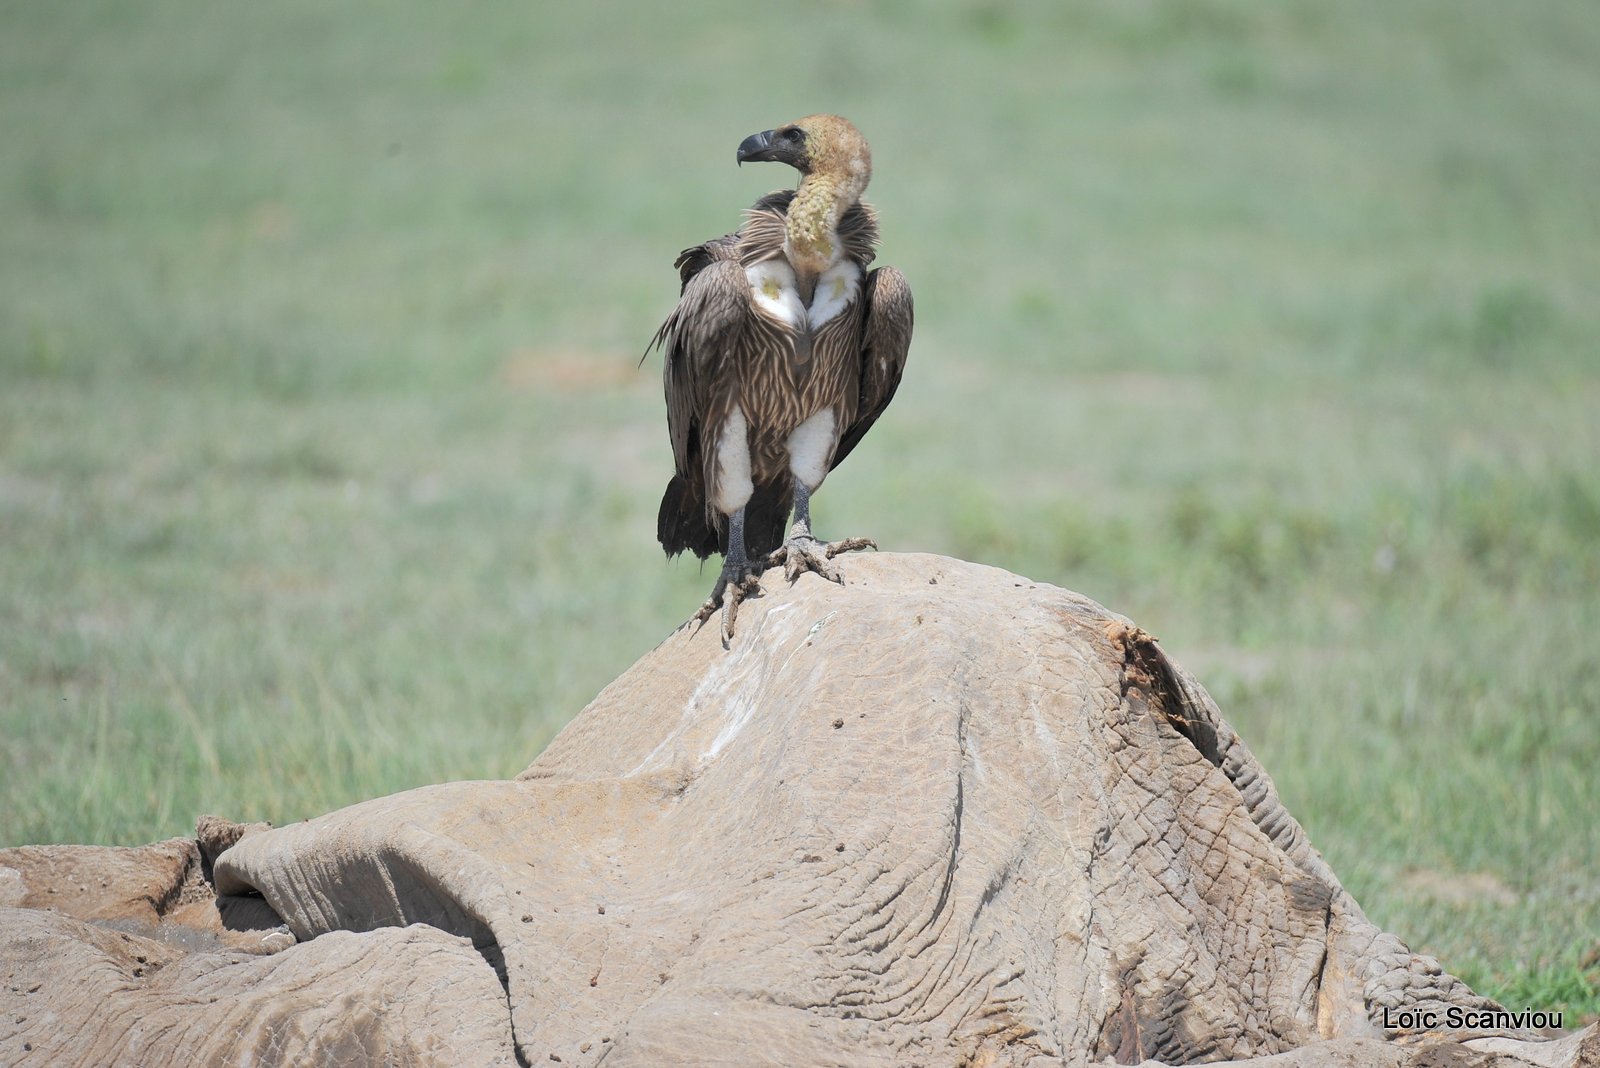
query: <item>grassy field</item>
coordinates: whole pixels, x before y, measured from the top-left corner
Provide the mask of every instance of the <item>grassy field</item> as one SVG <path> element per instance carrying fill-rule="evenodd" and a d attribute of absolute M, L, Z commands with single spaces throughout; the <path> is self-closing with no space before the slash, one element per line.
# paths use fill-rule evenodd
<path fill-rule="evenodd" d="M 1600 12 L 1591 1 L 1241 2 L 677 4 L 23 2 L 0 13 L 0 668 L 0 842 L 139 842 L 187 832 L 200 812 L 283 822 L 424 782 L 513 775 L 593 693 L 694 610 L 715 572 L 660 559 L 652 519 L 669 464 L 656 360 L 634 363 L 675 296 L 675 251 L 736 224 L 739 209 L 789 173 L 732 166 L 742 136 L 815 110 L 849 114 L 874 142 L 885 259 L 907 271 L 919 299 L 913 362 L 895 407 L 817 499 L 819 529 L 993 563 L 1084 592 L 1143 623 L 1210 687 L 1334 868 L 1378 922 L 1508 1003 L 1600 1013 L 1600 65 Z"/>

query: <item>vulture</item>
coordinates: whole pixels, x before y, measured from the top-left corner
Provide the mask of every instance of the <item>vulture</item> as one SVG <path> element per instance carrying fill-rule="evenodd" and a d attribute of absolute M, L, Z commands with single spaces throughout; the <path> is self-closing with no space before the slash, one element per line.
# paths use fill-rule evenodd
<path fill-rule="evenodd" d="M 662 348 L 668 426 L 675 466 L 658 514 L 658 539 L 669 557 L 688 550 L 702 560 L 721 552 L 725 561 L 711 595 L 694 618 L 702 622 L 724 607 L 724 636 L 731 639 L 738 604 L 756 585 L 762 568 L 782 563 L 791 583 L 807 571 L 843 583 L 832 558 L 842 552 L 877 547 L 866 537 L 823 543 L 811 534 L 810 500 L 829 472 L 851 452 L 890 402 L 902 377 L 913 326 L 913 299 L 903 274 L 892 266 L 869 270 L 879 237 L 876 215 L 861 199 L 871 177 L 870 147 L 855 126 L 837 115 L 814 115 L 743 139 L 736 160 L 787 163 L 799 172 L 798 188 L 767 194 L 748 210 L 740 230 L 684 250 L 675 261 L 681 280 L 680 299 L 650 344 Z"/>

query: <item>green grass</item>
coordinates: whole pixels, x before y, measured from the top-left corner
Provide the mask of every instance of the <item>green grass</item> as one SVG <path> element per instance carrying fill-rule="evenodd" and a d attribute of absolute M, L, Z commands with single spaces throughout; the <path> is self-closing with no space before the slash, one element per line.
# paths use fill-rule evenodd
<path fill-rule="evenodd" d="M 690 613 L 713 576 L 658 559 L 652 517 L 669 465 L 655 363 L 633 364 L 673 297 L 675 251 L 736 224 L 738 210 L 786 174 L 730 166 L 743 135 L 814 110 L 848 113 L 874 141 L 885 258 L 908 272 L 920 305 L 913 363 L 897 404 L 817 500 L 822 529 L 995 563 L 1087 593 L 1142 622 L 1210 687 L 1330 862 L 1374 918 L 1492 995 L 1582 1017 L 1600 1012 L 1600 238 L 1600 11 L 1584 0 L 1507 7 L 1484 0 L 1026 3 L 743 5 L 23 3 L 0 14 L 0 675 L 0 842 L 140 842 L 187 831 L 198 812 L 283 822 L 423 782 L 514 774 L 591 695 Z"/>

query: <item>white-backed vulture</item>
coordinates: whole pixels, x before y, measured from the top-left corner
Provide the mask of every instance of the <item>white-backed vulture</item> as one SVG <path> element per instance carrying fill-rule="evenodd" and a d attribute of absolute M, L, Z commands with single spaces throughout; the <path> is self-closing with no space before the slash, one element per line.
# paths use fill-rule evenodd
<path fill-rule="evenodd" d="M 842 582 L 831 559 L 840 552 L 876 546 L 864 537 L 823 544 L 811 533 L 809 501 L 828 473 L 849 454 L 890 402 L 902 376 L 914 323 L 911 292 L 901 272 L 890 266 L 869 271 L 879 237 L 875 212 L 860 199 L 871 177 L 870 148 L 855 126 L 839 116 L 815 115 L 744 139 L 736 160 L 787 162 L 801 174 L 797 189 L 767 194 L 750 209 L 739 231 L 684 250 L 676 261 L 682 285 L 680 300 L 651 343 L 664 346 L 667 417 L 676 470 L 664 494 L 658 518 L 658 538 L 669 556 L 688 550 L 702 559 L 721 552 L 725 563 L 711 595 L 696 617 L 703 621 L 725 603 L 724 633 L 731 637 L 738 605 L 766 565 L 783 562 L 791 582 L 808 570 Z M 783 535 L 792 508 L 795 525 Z"/>

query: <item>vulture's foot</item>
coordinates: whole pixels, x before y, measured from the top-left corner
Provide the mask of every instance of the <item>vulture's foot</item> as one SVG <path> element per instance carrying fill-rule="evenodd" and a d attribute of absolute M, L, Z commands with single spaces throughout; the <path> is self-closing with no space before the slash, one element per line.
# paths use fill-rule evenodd
<path fill-rule="evenodd" d="M 747 595 L 755 593 L 759 587 L 760 573 L 746 564 L 725 563 L 711 594 L 693 618 L 702 625 L 721 607 L 723 611 L 723 636 L 725 641 L 732 639 L 739 604 Z"/>
<path fill-rule="evenodd" d="M 873 540 L 859 537 L 824 543 L 812 536 L 809 531 L 797 524 L 782 547 L 770 554 L 767 560 L 768 567 L 783 564 L 786 577 L 791 584 L 807 571 L 811 571 L 830 581 L 843 584 L 843 579 L 838 570 L 831 562 L 832 558 L 842 553 L 878 548 Z"/>

